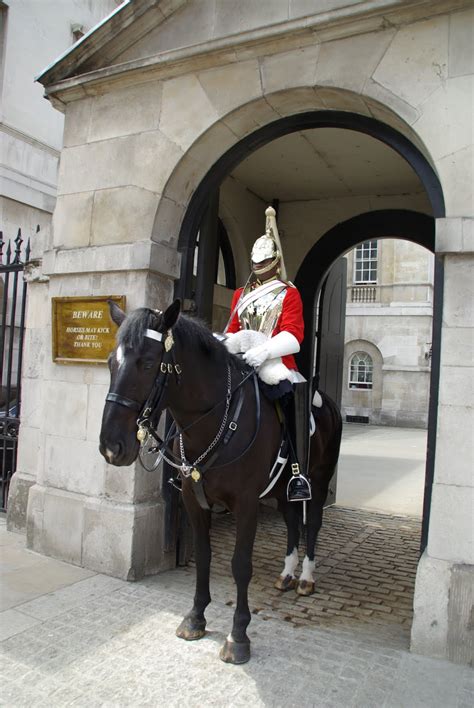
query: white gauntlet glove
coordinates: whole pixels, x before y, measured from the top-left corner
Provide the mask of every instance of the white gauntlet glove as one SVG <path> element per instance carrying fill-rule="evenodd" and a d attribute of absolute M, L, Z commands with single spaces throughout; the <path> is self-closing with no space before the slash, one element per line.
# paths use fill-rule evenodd
<path fill-rule="evenodd" d="M 285 330 L 261 344 L 251 348 L 243 355 L 244 360 L 250 365 L 256 368 L 260 367 L 266 360 L 280 357 L 299 352 L 300 348 L 299 344 L 295 336 Z"/>

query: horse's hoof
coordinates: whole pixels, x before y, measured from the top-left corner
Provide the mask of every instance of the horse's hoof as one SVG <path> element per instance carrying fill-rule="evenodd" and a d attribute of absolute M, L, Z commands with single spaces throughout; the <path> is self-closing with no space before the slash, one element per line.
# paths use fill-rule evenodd
<path fill-rule="evenodd" d="M 185 617 L 179 626 L 176 631 L 176 636 L 187 641 L 192 641 L 200 639 L 205 635 L 206 620 L 200 620 L 190 617 Z"/>
<path fill-rule="evenodd" d="M 220 659 L 226 663 L 237 664 L 242 664 L 248 662 L 250 658 L 250 641 L 244 642 L 238 642 L 226 640 L 220 651 Z"/>
<path fill-rule="evenodd" d="M 300 580 L 296 588 L 297 593 L 302 596 L 309 596 L 315 593 L 315 581 Z"/>
<path fill-rule="evenodd" d="M 275 583 L 274 587 L 280 591 L 285 592 L 294 589 L 297 585 L 297 580 L 289 574 L 285 576 L 279 576 Z"/>

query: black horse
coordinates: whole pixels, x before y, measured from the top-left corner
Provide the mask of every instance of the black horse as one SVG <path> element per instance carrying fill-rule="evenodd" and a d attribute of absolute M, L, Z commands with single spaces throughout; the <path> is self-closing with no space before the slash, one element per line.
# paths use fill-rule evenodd
<path fill-rule="evenodd" d="M 116 348 L 109 358 L 111 382 L 105 405 L 100 436 L 100 451 L 109 463 L 120 466 L 132 464 L 139 452 L 139 439 L 147 435 L 147 427 L 153 430 L 162 411 L 166 408 L 174 419 L 179 434 L 174 435 L 172 451 L 167 445 L 165 455 L 181 468 L 183 500 L 193 528 L 196 566 L 196 586 L 193 607 L 177 629 L 177 637 L 193 641 L 204 636 L 206 623 L 204 612 L 211 599 L 209 585 L 211 556 L 210 535 L 211 511 L 206 507 L 217 504 L 229 510 L 236 519 L 236 540 L 231 569 L 237 586 L 237 600 L 232 629 L 220 653 L 221 660 L 232 663 L 245 663 L 250 657 L 250 642 L 246 632 L 251 617 L 248 604 L 248 586 L 252 576 L 252 554 L 257 524 L 259 498 L 269 484 L 269 474 L 280 451 L 282 426 L 275 405 L 260 395 L 255 374 L 238 358 L 230 354 L 222 343 L 199 321 L 179 314 L 180 302 L 176 301 L 164 312 L 140 308 L 127 317 L 114 302 L 110 304 L 112 318 L 119 327 Z M 342 426 L 340 413 L 330 398 L 322 394 L 322 404 L 317 413 L 316 431 L 311 438 L 310 471 L 312 498 L 307 507 L 306 554 L 299 583 L 295 579 L 300 528 L 300 502 L 286 502 L 286 490 L 289 474 L 285 471 L 269 493 L 279 501 L 288 528 L 288 543 L 284 569 L 276 584 L 281 591 L 293 588 L 306 596 L 314 591 L 313 571 L 316 538 L 322 523 L 323 505 L 338 458 Z"/>

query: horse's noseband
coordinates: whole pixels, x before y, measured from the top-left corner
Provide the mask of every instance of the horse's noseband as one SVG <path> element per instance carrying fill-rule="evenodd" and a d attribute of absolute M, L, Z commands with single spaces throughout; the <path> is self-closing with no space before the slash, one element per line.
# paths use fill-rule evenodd
<path fill-rule="evenodd" d="M 106 401 L 124 406 L 140 414 L 137 421 L 138 427 L 137 438 L 142 441 L 151 427 L 155 427 L 158 421 L 154 420 L 167 387 L 169 380 L 169 375 L 174 373 L 178 384 L 180 383 L 181 366 L 174 361 L 174 354 L 173 350 L 174 341 L 171 330 L 168 330 L 164 340 L 164 352 L 160 363 L 158 376 L 155 379 L 152 389 L 145 403 L 142 404 L 134 400 L 113 392 L 109 392 L 106 397 Z M 148 329 L 145 332 L 145 336 L 159 342 L 163 341 L 163 334 L 154 330 Z"/>

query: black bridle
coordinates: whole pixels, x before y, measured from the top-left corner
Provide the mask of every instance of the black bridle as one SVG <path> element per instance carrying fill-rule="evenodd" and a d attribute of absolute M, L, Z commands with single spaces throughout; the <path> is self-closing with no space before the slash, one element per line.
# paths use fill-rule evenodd
<path fill-rule="evenodd" d="M 175 360 L 172 336 L 170 331 L 168 331 L 167 340 L 171 342 L 169 346 L 165 343 L 162 356 L 160 361 L 158 374 L 154 381 L 152 388 L 144 404 L 139 403 L 133 399 L 126 397 L 114 392 L 109 392 L 106 397 L 106 402 L 116 403 L 138 413 L 139 415 L 137 421 L 138 429 L 153 430 L 158 424 L 159 418 L 161 414 L 161 404 L 165 395 L 169 382 L 169 376 L 174 373 L 178 386 L 180 382 L 181 367 Z M 161 341 L 158 337 L 162 334 L 151 330 L 146 330 L 156 334 L 152 338 Z"/>

